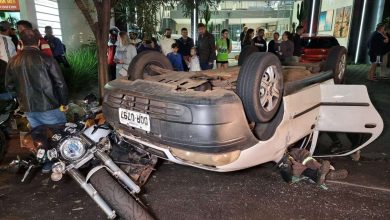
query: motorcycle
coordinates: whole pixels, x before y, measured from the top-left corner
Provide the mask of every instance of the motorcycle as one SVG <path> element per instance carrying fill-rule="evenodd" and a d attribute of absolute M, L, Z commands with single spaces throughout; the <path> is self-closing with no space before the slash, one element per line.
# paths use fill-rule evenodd
<path fill-rule="evenodd" d="M 118 216 L 124 219 L 153 219 L 136 196 L 141 190 L 140 188 L 152 171 L 157 161 L 156 157 L 141 151 L 136 151 L 125 142 L 105 123 L 101 116 L 101 107 L 93 107 L 82 119 L 76 123 L 67 123 L 64 125 L 48 125 L 38 126 L 26 135 L 23 140 L 23 145 L 31 150 L 36 156 L 34 160 L 21 160 L 11 162 L 15 165 L 27 167 L 27 170 L 22 180 L 25 181 L 31 170 L 49 162 L 53 163 L 51 175 L 51 180 L 56 181 L 60 181 L 66 173 L 91 197 L 107 216 L 108 219 L 113 219 Z M 88 170 L 85 176 L 81 170 Z"/>
<path fill-rule="evenodd" d="M 9 99 L 5 100 L 0 100 L 0 162 L 3 159 L 6 152 L 6 134 L 10 133 L 10 130 L 16 130 L 17 126 L 16 121 L 14 116 L 18 117 L 22 116 L 15 113 L 17 109 L 18 105 L 16 99 Z"/>

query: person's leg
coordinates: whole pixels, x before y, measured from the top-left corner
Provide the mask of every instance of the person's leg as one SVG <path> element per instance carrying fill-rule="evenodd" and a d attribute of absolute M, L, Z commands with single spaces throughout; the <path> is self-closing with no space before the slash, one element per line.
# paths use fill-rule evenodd
<path fill-rule="evenodd" d="M 381 69 L 381 78 L 386 79 L 389 77 L 387 73 L 386 74 L 387 70 L 387 66 L 389 53 L 386 54 L 382 56 Z"/>
<path fill-rule="evenodd" d="M 228 67 L 228 63 L 224 63 L 222 66 L 223 69 L 227 69 Z"/>
<path fill-rule="evenodd" d="M 368 80 L 376 80 L 376 75 L 375 71 L 376 73 L 377 59 L 376 61 L 377 57 L 374 55 L 369 55 L 370 59 L 371 65 L 370 69 L 368 73 Z"/>
<path fill-rule="evenodd" d="M 208 68 L 208 63 L 206 62 L 200 62 L 201 71 L 202 70 L 207 70 Z"/>
<path fill-rule="evenodd" d="M 44 112 L 29 112 L 25 114 L 27 114 L 27 118 L 29 122 L 31 127 L 34 128 L 40 125 L 46 124 L 50 125 L 57 124 L 62 124 L 66 123 L 66 117 L 64 112 L 62 112 L 57 108 L 58 109 L 51 110 Z"/>
<path fill-rule="evenodd" d="M 221 69 L 223 64 L 222 63 L 218 63 L 217 61 L 217 69 Z"/>

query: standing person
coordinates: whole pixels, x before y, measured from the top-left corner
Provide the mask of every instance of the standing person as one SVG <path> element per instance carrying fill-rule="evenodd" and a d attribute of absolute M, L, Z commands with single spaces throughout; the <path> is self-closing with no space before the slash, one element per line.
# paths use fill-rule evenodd
<path fill-rule="evenodd" d="M 219 69 L 226 69 L 228 66 L 228 54 L 231 52 L 232 48 L 232 43 L 228 36 L 229 33 L 227 29 L 223 29 L 221 32 L 221 38 L 217 40 L 216 45 L 217 55 L 217 59 L 216 61 L 218 70 Z"/>
<path fill-rule="evenodd" d="M 134 57 L 137 55 L 137 51 L 134 45 L 130 44 L 130 40 L 129 37 L 125 31 L 121 31 L 119 34 L 119 44 L 116 50 L 115 54 L 114 59 L 116 63 L 116 78 L 128 79 L 128 69 L 129 65 Z"/>
<path fill-rule="evenodd" d="M 287 65 L 293 62 L 294 62 L 293 56 L 294 48 L 294 44 L 292 41 L 292 35 L 290 32 L 286 31 L 285 31 L 282 36 L 282 41 L 280 47 L 281 47 L 281 51 L 279 53 L 280 60 L 281 60 L 283 64 L 287 64 Z"/>
<path fill-rule="evenodd" d="M 7 93 L 5 87 L 4 88 L 5 82 L 5 74 L 8 61 L 14 56 L 16 55 L 16 51 L 14 43 L 12 41 L 11 37 L 9 36 L 11 32 L 11 25 L 9 22 L 5 21 L 1 21 L 0 24 L 0 94 L 0 99 L 6 100 L 8 99 L 12 99 L 12 95 L 9 93 Z"/>
<path fill-rule="evenodd" d="M 257 37 L 256 37 L 253 39 L 254 45 L 258 48 L 259 52 L 266 52 L 267 50 L 267 44 L 264 38 L 264 29 L 260 28 L 261 29 L 258 29 L 257 33 Z"/>
<path fill-rule="evenodd" d="M 49 45 L 45 39 L 40 35 L 39 37 L 38 48 L 44 53 L 49 56 L 53 56 L 52 52 Z M 28 29 L 32 29 L 32 25 L 29 21 L 23 20 L 21 20 L 16 23 L 18 32 L 21 33 L 23 30 Z M 17 48 L 17 52 L 22 50 L 23 49 L 23 45 L 21 40 L 20 42 L 19 40 Z"/>
<path fill-rule="evenodd" d="M 379 23 L 378 25 L 377 23 L 376 31 L 372 33 L 372 34 L 368 42 L 368 49 L 369 49 L 368 53 L 370 57 L 371 67 L 368 74 L 368 80 L 373 81 L 377 81 L 376 70 L 376 65 L 382 63 L 382 58 L 386 51 L 386 46 L 389 42 L 389 39 L 386 37 L 384 32 L 385 28 L 385 24 L 381 23 Z"/>
<path fill-rule="evenodd" d="M 216 58 L 215 49 L 216 49 L 214 36 L 208 32 L 207 31 L 205 26 L 203 23 L 199 23 L 198 26 L 198 32 L 199 34 L 197 44 L 198 54 L 200 62 L 201 69 L 204 70 L 213 69 L 213 65 Z"/>
<path fill-rule="evenodd" d="M 114 58 L 118 44 L 118 37 L 119 29 L 116 27 L 114 27 L 109 30 L 109 40 L 107 46 L 108 46 L 107 51 L 108 65 L 109 75 L 110 81 L 115 79 L 116 77 L 116 63 L 114 59 Z"/>
<path fill-rule="evenodd" d="M 66 58 L 65 53 L 64 46 L 60 39 L 56 37 L 53 35 L 53 31 L 51 26 L 46 26 L 45 29 L 45 36 L 44 38 L 48 43 L 52 51 L 54 57 L 60 65 L 61 63 L 65 66 L 63 67 L 70 67 L 70 66 Z"/>
<path fill-rule="evenodd" d="M 245 36 L 242 44 L 242 48 L 240 49 L 243 49 L 243 47 L 251 45 L 254 45 L 253 39 L 254 35 L 254 29 L 250 28 L 251 29 L 248 29 Z"/>
<path fill-rule="evenodd" d="M 276 31 L 273 35 L 273 40 L 270 41 L 268 45 L 268 52 L 274 53 L 274 54 L 278 55 L 278 53 L 280 50 L 279 33 L 277 32 Z"/>
<path fill-rule="evenodd" d="M 246 33 L 248 29 L 248 28 L 244 23 L 243 25 L 243 30 L 240 34 L 240 39 L 241 47 L 245 46 L 243 44 Z"/>
<path fill-rule="evenodd" d="M 9 59 L 15 55 L 16 55 L 16 51 L 14 43 L 12 42 L 12 38 L 10 37 L 11 29 L 11 25 L 9 22 L 5 21 L 1 21 L 0 24 L 0 59 L 8 63 Z"/>
<path fill-rule="evenodd" d="M 296 33 L 294 34 L 292 39 L 294 44 L 294 50 L 293 55 L 296 62 L 300 61 L 299 60 L 299 58 L 302 54 L 302 46 L 301 35 L 302 35 L 304 31 L 303 26 L 298 26 L 296 29 Z"/>
<path fill-rule="evenodd" d="M 177 43 L 174 43 L 171 46 L 171 50 L 173 51 L 169 53 L 168 52 L 167 57 L 171 63 L 173 67 L 174 71 L 184 71 L 183 63 L 183 59 L 181 55 L 181 54 L 178 53 L 179 48 Z"/>
<path fill-rule="evenodd" d="M 387 39 L 386 47 L 384 49 L 384 54 L 382 59 L 381 68 L 381 78 L 386 80 L 389 79 L 389 75 L 387 66 L 389 61 L 390 45 L 389 39 L 388 41 Z M 386 27 L 384 34 L 385 38 L 390 39 L 389 28 L 390 27 Z"/>
<path fill-rule="evenodd" d="M 130 44 L 131 44 L 137 48 L 139 47 L 142 42 L 142 40 L 138 38 L 138 37 L 137 33 L 133 30 L 132 29 L 129 33 L 130 40 Z"/>
<path fill-rule="evenodd" d="M 65 113 L 60 110 L 60 106 L 66 111 L 68 102 L 68 90 L 58 64 L 54 58 L 43 53 L 39 48 L 39 38 L 35 32 L 31 29 L 26 29 L 19 33 L 23 48 L 15 57 L 11 58 L 7 68 L 5 80 L 7 89 L 16 91 L 20 110 L 25 113 L 30 124 L 31 128 L 46 124 L 61 124 L 66 123 Z M 45 163 L 41 172 L 46 173 L 50 172 L 52 165 L 51 163 Z"/>
<path fill-rule="evenodd" d="M 11 37 L 13 44 L 14 42 L 15 48 L 17 48 L 18 42 L 19 40 L 16 33 L 16 29 L 12 27 L 11 27 L 9 35 Z"/>
<path fill-rule="evenodd" d="M 195 47 L 194 47 L 192 48 L 191 49 L 191 53 L 190 51 L 191 56 L 188 62 L 187 61 L 188 68 L 189 66 L 189 71 L 193 72 L 197 71 L 201 71 L 200 63 L 199 61 L 199 57 L 197 56 L 197 52 Z"/>
<path fill-rule="evenodd" d="M 165 30 L 164 37 L 160 40 L 160 44 L 162 52 L 165 56 L 169 53 L 170 53 L 172 48 L 171 47 L 173 43 L 177 43 L 176 42 L 175 40 L 171 38 L 171 30 L 170 28 L 166 28 Z"/>
<path fill-rule="evenodd" d="M 190 55 L 190 51 L 194 46 L 194 42 L 192 38 L 188 37 L 188 31 L 186 28 L 182 28 L 181 31 L 181 35 L 183 36 L 176 41 L 179 47 L 179 49 L 178 53 L 179 53 L 182 55 L 183 59 L 183 64 L 185 72 L 186 71 L 188 71 L 187 65 L 184 65 L 185 63 L 189 61 Z"/>

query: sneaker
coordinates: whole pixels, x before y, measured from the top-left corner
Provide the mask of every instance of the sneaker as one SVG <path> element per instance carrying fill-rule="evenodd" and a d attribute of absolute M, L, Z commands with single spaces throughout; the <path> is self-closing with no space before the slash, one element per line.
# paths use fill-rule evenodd
<path fill-rule="evenodd" d="M 319 170 L 318 169 L 317 178 L 317 184 L 322 185 L 324 182 L 326 177 L 330 170 L 330 162 L 326 160 L 325 159 L 322 163 L 322 164 Z"/>
<path fill-rule="evenodd" d="M 345 179 L 348 175 L 348 171 L 345 169 L 341 169 L 339 170 L 333 170 L 329 172 L 326 176 L 326 179 L 329 180 L 336 180 Z"/>
<path fill-rule="evenodd" d="M 45 162 L 43 165 L 42 169 L 42 173 L 45 174 L 50 173 L 52 169 L 53 162 L 47 161 L 49 162 Z"/>

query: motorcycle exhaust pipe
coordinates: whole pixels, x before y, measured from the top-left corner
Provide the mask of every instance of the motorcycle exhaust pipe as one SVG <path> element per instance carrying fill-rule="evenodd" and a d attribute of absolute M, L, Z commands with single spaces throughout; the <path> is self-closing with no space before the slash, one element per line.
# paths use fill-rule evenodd
<path fill-rule="evenodd" d="M 104 162 L 104 163 L 112 172 L 114 176 L 120 180 L 130 189 L 131 193 L 139 193 L 140 191 L 140 187 L 130 179 L 130 177 L 121 170 L 106 153 L 100 151 L 96 151 L 95 154 L 95 156 L 99 159 Z"/>
<path fill-rule="evenodd" d="M 75 169 L 70 169 L 69 171 L 68 169 L 68 174 L 79 184 L 81 188 L 83 188 L 86 192 L 98 205 L 104 212 L 107 215 L 108 219 L 114 219 L 116 216 L 115 211 L 110 208 L 109 206 L 98 193 L 92 186 L 91 184 L 87 183 L 85 177 L 83 177 L 79 171 Z"/>

